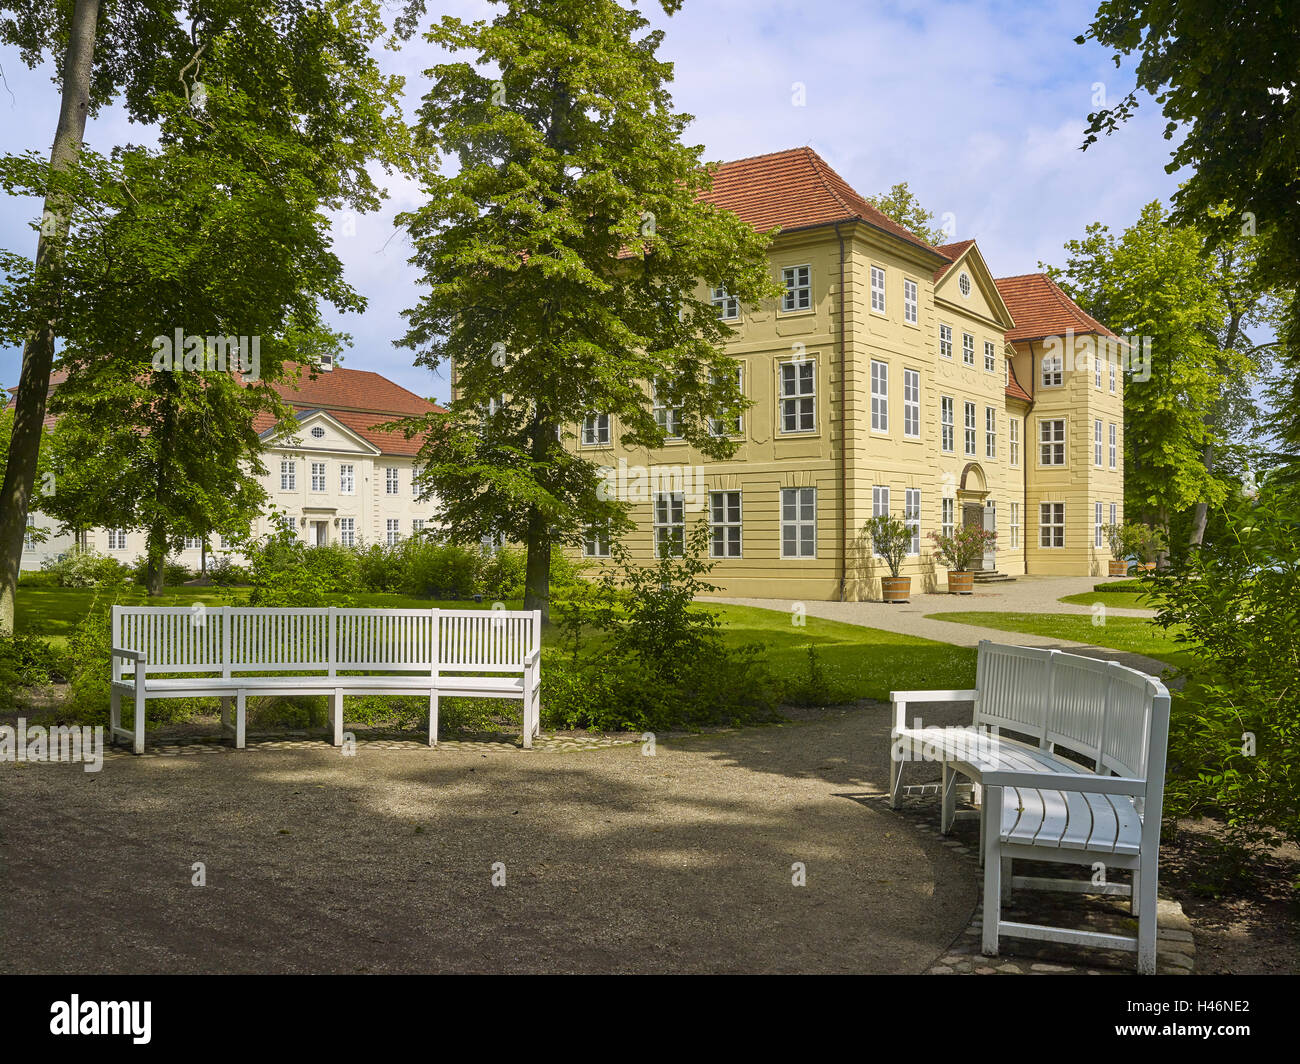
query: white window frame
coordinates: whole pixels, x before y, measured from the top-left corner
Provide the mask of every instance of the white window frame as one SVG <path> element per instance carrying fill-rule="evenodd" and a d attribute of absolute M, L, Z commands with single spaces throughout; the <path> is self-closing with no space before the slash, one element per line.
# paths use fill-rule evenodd
<path fill-rule="evenodd" d="M 1094 378 L 1096 390 L 1102 390 L 1102 380 L 1101 359 L 1094 353 L 1093 357 L 1094 369 Z"/>
<path fill-rule="evenodd" d="M 977 456 L 977 403 L 967 400 L 964 403 L 964 455 L 972 457 Z"/>
<path fill-rule="evenodd" d="M 1103 545 L 1103 503 L 1099 501 L 1094 503 L 1094 548 L 1101 549 Z"/>
<path fill-rule="evenodd" d="M 870 364 L 871 392 L 871 431 L 881 433 L 888 433 L 889 429 L 889 364 L 880 360 L 872 359 Z"/>
<path fill-rule="evenodd" d="M 652 398 L 652 412 L 656 422 L 665 433 L 665 440 L 677 440 L 682 438 L 681 433 L 682 428 L 681 407 L 670 406 L 661 398 L 662 382 L 657 381 L 654 386 Z"/>
<path fill-rule="evenodd" d="M 1041 418 L 1039 422 L 1039 465 L 1046 467 L 1064 467 L 1066 463 L 1067 421 L 1063 418 Z M 1059 433 L 1051 427 L 1059 425 Z"/>
<path fill-rule="evenodd" d="M 951 325 L 940 323 L 939 328 L 939 352 L 941 357 L 951 360 L 953 356 L 952 333 Z"/>
<path fill-rule="evenodd" d="M 950 496 L 941 498 L 941 536 L 952 537 L 955 531 L 955 498 Z"/>
<path fill-rule="evenodd" d="M 107 549 L 111 551 L 118 550 L 127 550 L 126 539 L 127 532 L 122 529 L 109 529 Z"/>
<path fill-rule="evenodd" d="M 884 268 L 873 265 L 870 268 L 870 300 L 871 310 L 876 313 L 886 314 L 886 273 Z"/>
<path fill-rule="evenodd" d="M 1062 549 L 1065 545 L 1065 502 L 1040 502 L 1040 535 L 1039 546 L 1043 549 Z"/>
<path fill-rule="evenodd" d="M 1020 502 L 1012 501 L 1009 505 L 1009 530 L 1010 548 L 1015 549 L 1019 547 L 1020 535 Z"/>
<path fill-rule="evenodd" d="M 319 493 L 324 493 L 327 489 L 327 464 L 324 462 L 310 462 L 310 488 L 312 492 Z"/>
<path fill-rule="evenodd" d="M 1110 421 L 1109 426 L 1108 451 L 1108 465 L 1109 469 L 1113 470 L 1117 469 L 1117 424 Z"/>
<path fill-rule="evenodd" d="M 996 368 L 996 349 L 995 344 L 991 341 L 985 340 L 984 345 L 985 372 L 995 373 Z"/>
<path fill-rule="evenodd" d="M 388 518 L 385 525 L 386 533 L 386 545 L 391 546 L 395 545 L 401 540 L 400 523 L 400 519 L 396 518 Z"/>
<path fill-rule="evenodd" d="M 975 339 L 973 334 L 963 331 L 962 336 L 963 365 L 975 366 L 974 355 L 974 345 Z"/>
<path fill-rule="evenodd" d="M 340 494 L 345 495 L 351 495 L 355 493 L 355 469 L 354 464 L 348 463 L 341 463 L 339 467 L 340 485 Z"/>
<path fill-rule="evenodd" d="M 583 420 L 581 441 L 583 447 L 599 447 L 608 446 L 611 440 L 610 423 L 610 415 L 606 413 L 588 413 Z"/>
<path fill-rule="evenodd" d="M 400 493 L 400 477 L 398 467 L 385 467 L 385 493 L 388 495 L 395 495 Z"/>
<path fill-rule="evenodd" d="M 422 532 L 426 523 L 426 519 L 422 518 L 412 518 L 412 534 L 417 535 Z"/>
<path fill-rule="evenodd" d="M 1116 387 L 1117 369 L 1115 360 L 1108 358 L 1109 391 L 1112 395 L 1116 393 Z"/>
<path fill-rule="evenodd" d="M 950 396 L 941 396 L 941 451 L 945 453 L 955 453 L 955 399 Z"/>
<path fill-rule="evenodd" d="M 1011 417 L 1009 421 L 1009 462 L 1012 467 L 1018 467 L 1020 455 L 1020 418 Z"/>
<path fill-rule="evenodd" d="M 986 459 L 997 460 L 997 438 L 996 425 L 997 409 L 992 406 L 986 406 L 985 431 Z"/>
<path fill-rule="evenodd" d="M 355 518 L 347 517 L 339 518 L 339 539 L 340 545 L 347 546 L 356 546 Z"/>
<path fill-rule="evenodd" d="M 817 431 L 816 406 L 816 388 L 817 368 L 815 358 L 800 359 L 778 363 L 779 381 L 779 426 L 781 434 L 788 435 Z M 795 427 L 788 427 L 787 422 L 792 419 Z M 795 390 L 788 390 L 792 383 Z"/>
<path fill-rule="evenodd" d="M 1094 419 L 1094 466 L 1097 468 L 1102 468 L 1103 462 L 1103 423 L 1101 419 Z"/>
<path fill-rule="evenodd" d="M 724 431 L 723 419 L 712 417 L 708 418 L 708 427 L 711 435 L 721 437 L 743 436 L 744 431 L 743 414 L 737 414 L 734 419 L 732 427 L 729 431 Z M 737 389 L 743 397 L 744 391 L 744 384 L 743 365 L 737 364 L 735 369 L 737 382 Z"/>
<path fill-rule="evenodd" d="M 792 313 L 812 309 L 811 286 L 811 266 L 807 264 L 782 267 L 782 282 L 785 290 L 782 296 L 781 309 L 783 313 Z"/>
<path fill-rule="evenodd" d="M 920 371 L 914 369 L 904 368 L 903 375 L 903 434 L 905 438 L 919 439 L 921 431 Z"/>
<path fill-rule="evenodd" d="M 607 527 L 596 524 L 589 524 L 585 530 L 583 544 L 583 556 L 590 558 L 610 558 L 610 539 Z"/>
<path fill-rule="evenodd" d="M 280 491 L 296 491 L 296 461 L 292 459 L 282 459 L 280 463 Z"/>
<path fill-rule="evenodd" d="M 918 282 L 904 277 L 903 285 L 904 311 L 904 322 L 915 326 L 918 322 L 919 290 Z"/>
<path fill-rule="evenodd" d="M 1063 354 L 1052 355 L 1044 354 L 1040 366 L 1040 381 L 1041 387 L 1047 388 L 1063 386 L 1064 361 Z"/>
<path fill-rule="evenodd" d="M 719 320 L 728 321 L 736 321 L 740 319 L 739 305 L 737 297 L 730 295 L 724 287 L 711 287 L 710 301 L 717 311 Z"/>
<path fill-rule="evenodd" d="M 1118 508 L 1117 503 L 1111 502 L 1109 505 L 1110 524 L 1113 525 L 1117 524 L 1117 514 Z"/>
<path fill-rule="evenodd" d="M 721 489 L 709 492 L 709 512 L 711 533 L 710 544 L 710 557 L 721 559 L 743 557 L 743 503 L 741 490 Z"/>
<path fill-rule="evenodd" d="M 813 487 L 780 488 L 781 558 L 791 560 L 816 559 L 817 533 L 817 489 Z M 793 554 L 787 550 L 787 544 L 791 539 L 795 548 Z M 810 508 L 812 517 L 804 516 Z M 793 509 L 793 516 L 788 516 Z"/>
<path fill-rule="evenodd" d="M 686 530 L 684 493 L 679 492 L 659 492 L 655 494 L 653 505 L 654 511 L 654 558 L 658 559 L 664 556 L 662 544 L 669 544 L 668 556 L 679 557 L 684 554 Z"/>
<path fill-rule="evenodd" d="M 921 541 L 921 489 L 906 488 L 903 521 L 913 532 L 908 554 L 914 556 L 919 556 Z"/>

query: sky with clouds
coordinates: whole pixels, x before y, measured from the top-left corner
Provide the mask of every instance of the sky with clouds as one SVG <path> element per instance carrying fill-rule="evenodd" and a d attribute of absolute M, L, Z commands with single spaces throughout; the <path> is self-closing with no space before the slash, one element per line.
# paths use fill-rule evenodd
<path fill-rule="evenodd" d="M 724 161 L 809 144 L 859 192 L 870 196 L 905 180 L 928 211 L 954 214 L 957 239 L 975 238 L 996 276 L 1034 271 L 1040 261 L 1062 263 L 1062 246 L 1095 220 L 1122 231 L 1152 199 L 1168 200 L 1180 178 L 1164 173 L 1171 144 L 1162 137 L 1164 121 L 1150 99 L 1122 131 L 1081 153 L 1084 125 L 1100 91 L 1113 103 L 1132 87 L 1131 67 L 1116 68 L 1107 49 L 1073 43 L 1090 22 L 1097 0 L 873 0 L 686 0 L 682 11 L 668 19 L 652 1 L 642 7 L 665 35 L 660 55 L 676 64 L 673 91 L 678 109 L 695 116 L 688 139 L 704 147 L 704 159 Z M 370 301 L 366 312 L 335 321 L 355 338 L 344 364 L 378 371 L 421 395 L 446 398 L 446 381 L 412 365 L 410 352 L 392 345 L 404 329 L 400 312 L 418 297 L 418 278 L 407 262 L 410 245 L 393 227 L 393 215 L 418 203 L 418 188 L 394 179 L 382 211 L 335 225 L 336 247 L 354 287 Z M 14 50 L 0 46 L 0 151 L 48 150 L 59 111 L 50 68 L 27 70 Z M 38 202 L 6 200 L 0 215 L 0 246 L 33 255 Z M 416 39 L 398 54 L 384 53 L 384 67 L 406 76 L 408 110 L 425 90 L 422 71 L 440 59 L 440 52 Z M 89 124 L 86 141 L 95 148 L 149 141 L 148 131 L 129 124 L 119 109 L 107 109 Z M 491 19 L 494 5 L 476 0 L 429 0 L 433 12 Z M 22 352 L 0 348 L 0 374 L 5 385 L 17 383 Z"/>

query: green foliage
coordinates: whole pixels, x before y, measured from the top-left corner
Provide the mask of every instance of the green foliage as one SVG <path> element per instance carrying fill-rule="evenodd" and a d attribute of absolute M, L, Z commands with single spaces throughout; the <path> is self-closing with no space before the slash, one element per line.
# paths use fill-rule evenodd
<path fill-rule="evenodd" d="M 903 563 L 911 547 L 912 537 L 912 529 L 895 515 L 875 515 L 863 526 L 863 534 L 869 542 L 874 553 L 884 559 L 892 576 L 898 577 Z"/>
<path fill-rule="evenodd" d="M 659 447 L 668 433 L 655 417 L 648 388 L 659 380 L 661 396 L 679 410 L 675 433 L 710 457 L 733 454 L 735 442 L 710 432 L 708 419 L 739 415 L 747 404 L 723 345 L 734 333 L 700 291 L 701 282 L 724 287 L 747 307 L 777 295 L 765 255 L 766 239 L 734 215 L 702 201 L 711 178 L 697 148 L 680 143 L 690 117 L 675 112 L 667 87 L 673 68 L 656 54 L 662 38 L 639 13 L 611 0 L 504 0 L 495 20 L 471 23 L 445 16 L 429 31 L 429 41 L 457 56 L 432 68 L 433 85 L 420 106 L 416 136 L 435 153 L 457 156 L 460 165 L 444 168 L 434 156 L 421 176 L 428 201 L 398 220 L 409 232 L 426 291 L 406 316 L 410 325 L 403 340 L 424 367 L 454 364 L 456 395 L 449 412 L 407 422 L 408 431 L 428 433 L 420 459 L 453 538 L 466 543 L 493 534 L 527 546 L 536 581 L 529 591 L 544 606 L 546 561 L 553 545 L 575 544 L 588 524 L 626 527 L 623 502 L 606 496 L 596 462 L 565 446 L 563 436 L 593 410 L 616 417 L 627 447 Z"/>
<path fill-rule="evenodd" d="M 1300 693 L 1300 513 L 1266 485 L 1258 501 L 1244 500 L 1226 514 L 1229 534 L 1174 557 L 1171 570 L 1149 581 L 1163 598 L 1156 621 L 1179 632 L 1175 637 L 1195 652 L 1182 691 L 1175 696 L 1166 809 L 1171 816 L 1214 816 L 1226 823 L 1231 841 L 1240 848 L 1281 840 L 1300 841 Z"/>
<path fill-rule="evenodd" d="M 827 664 L 814 644 L 808 644 L 803 670 L 786 673 L 781 677 L 780 694 L 782 702 L 790 705 L 823 707 L 852 701 L 855 696 L 851 687 L 834 667 Z"/>
<path fill-rule="evenodd" d="M 996 541 L 997 533 L 974 525 L 962 525 L 955 528 L 951 536 L 933 532 L 929 533 L 929 538 L 933 541 L 935 554 L 946 568 L 953 571 L 969 571 L 973 565 Z"/>
<path fill-rule="evenodd" d="M 720 635 L 718 618 L 711 612 L 693 607 L 696 595 L 716 589 L 703 579 L 713 565 L 706 558 L 712 532 L 703 521 L 688 535 L 682 555 L 665 555 L 651 566 L 636 565 L 623 543 L 612 546 L 611 563 L 596 585 L 560 604 L 559 613 L 569 660 L 548 658 L 543 671 L 543 703 L 548 719 L 559 726 L 610 729 L 672 729 L 773 717 L 777 691 L 757 645 L 728 646 Z"/>
<path fill-rule="evenodd" d="M 894 185 L 885 193 L 867 197 L 868 201 L 885 215 L 930 245 L 939 245 L 949 242 L 953 236 L 939 228 L 933 227 L 934 214 L 922 207 L 919 201 L 909 188 L 906 181 Z"/>
<path fill-rule="evenodd" d="M 181 562 L 173 560 L 166 560 L 162 566 L 163 586 L 176 587 L 184 584 L 195 577 L 194 572 Z M 129 566 L 132 580 L 142 587 L 147 585 L 148 560 L 140 555 Z"/>
<path fill-rule="evenodd" d="M 55 558 L 47 558 L 42 564 L 42 571 L 47 574 L 55 586 L 72 588 L 105 587 L 117 586 L 126 582 L 130 575 L 130 570 L 113 558 L 90 549 L 74 547 Z"/>
<path fill-rule="evenodd" d="M 28 634 L 20 634 L 15 636 L 0 636 L 0 710 L 8 710 L 16 705 L 16 695 L 19 687 L 40 687 L 65 679 L 65 659 L 45 641 Z"/>
<path fill-rule="evenodd" d="M 1150 593 L 1152 588 L 1144 579 L 1128 579 L 1098 584 L 1093 587 L 1096 592 L 1110 592 L 1144 594 Z"/>
<path fill-rule="evenodd" d="M 245 548 L 253 590 L 248 605 L 260 607 L 294 607 L 313 608 L 350 605 L 352 593 L 362 590 L 361 560 L 357 550 L 337 545 L 310 546 L 287 529 L 250 543 Z"/>
<path fill-rule="evenodd" d="M 208 577 L 213 585 L 226 588 L 241 584 L 251 583 L 252 575 L 248 568 L 236 564 L 227 556 L 221 556 L 208 562 L 207 573 Z"/>

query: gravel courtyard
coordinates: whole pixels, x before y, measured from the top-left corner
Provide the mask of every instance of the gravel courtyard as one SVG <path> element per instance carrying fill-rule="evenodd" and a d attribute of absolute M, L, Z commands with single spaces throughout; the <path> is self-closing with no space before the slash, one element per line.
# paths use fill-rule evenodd
<path fill-rule="evenodd" d="M 653 758 L 638 745 L 526 752 L 488 743 L 391 750 L 362 744 L 353 758 L 313 742 L 296 749 L 219 750 L 109 759 L 97 775 L 74 765 L 0 765 L 0 885 L 7 917 L 0 925 L 0 970 L 7 972 L 923 972 L 966 926 L 978 899 L 978 870 L 935 840 L 912 830 L 880 800 L 887 781 L 888 710 L 871 705 L 800 723 L 659 741 Z M 191 885 L 196 861 L 205 865 L 206 886 Z M 797 861 L 806 868 L 806 886 L 792 885 Z M 492 885 L 497 862 L 504 866 L 505 886 Z"/>

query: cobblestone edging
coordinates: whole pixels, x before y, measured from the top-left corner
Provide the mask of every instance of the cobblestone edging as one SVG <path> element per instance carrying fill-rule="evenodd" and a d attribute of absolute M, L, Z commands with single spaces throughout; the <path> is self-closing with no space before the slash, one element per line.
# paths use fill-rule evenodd
<path fill-rule="evenodd" d="M 1112 975 L 1136 974 L 1133 953 L 1116 950 L 1086 949 L 1065 944 L 1002 939 L 999 957 L 984 957 L 981 952 L 983 918 L 982 896 L 969 924 L 926 973 L 937 975 L 1061 974 Z M 1109 932 L 1135 934 L 1136 922 L 1127 912 L 1128 900 L 1110 897 L 1020 890 L 1013 893 L 1007 908 L 1014 910 L 1016 919 Z M 918 832 L 941 841 L 946 848 L 978 865 L 978 822 L 972 819 L 956 821 L 951 836 L 941 836 L 938 824 L 938 784 L 906 787 L 898 812 Z M 1186 975 L 1195 973 L 1195 947 L 1191 924 L 1178 901 L 1158 898 L 1157 921 L 1157 973 L 1164 975 Z"/>
<path fill-rule="evenodd" d="M 501 752 L 568 752 L 601 749 L 635 744 L 641 739 L 596 736 L 577 738 L 560 735 L 543 735 L 534 739 L 531 751 L 523 750 L 520 741 L 503 739 L 441 740 L 432 748 L 424 740 L 356 737 L 355 751 L 374 750 L 423 751 L 431 754 L 443 750 L 469 750 Z M 161 740 L 148 743 L 142 754 L 136 756 L 123 744 L 104 749 L 104 761 L 156 757 L 177 757 L 229 753 L 245 754 L 262 750 L 299 750 L 340 751 L 326 740 L 306 737 L 272 738 L 249 734 L 245 750 L 236 750 L 228 737 Z"/>

